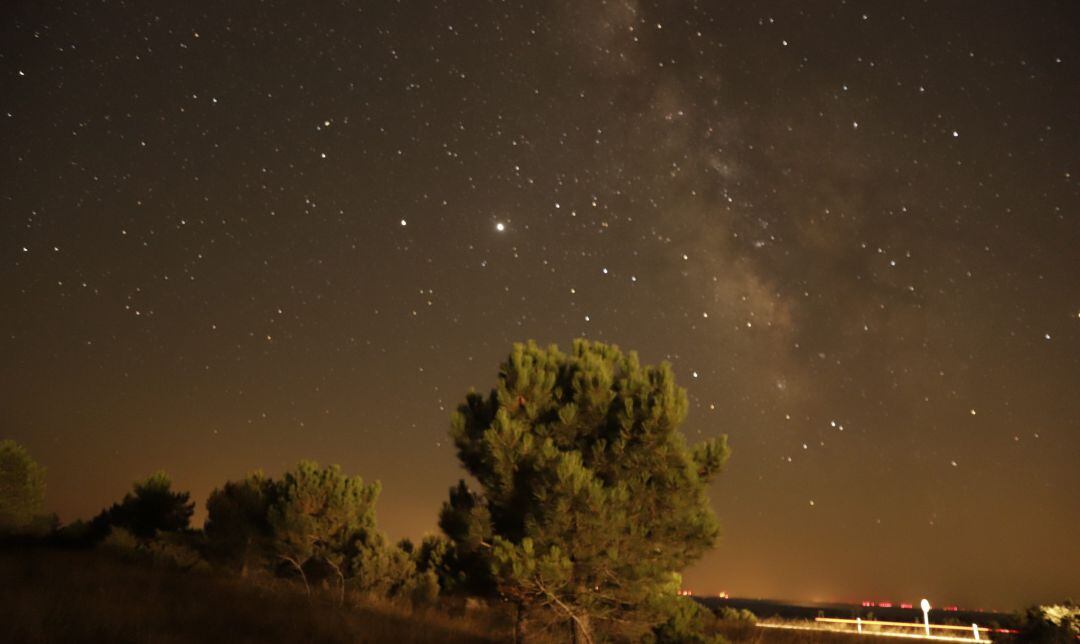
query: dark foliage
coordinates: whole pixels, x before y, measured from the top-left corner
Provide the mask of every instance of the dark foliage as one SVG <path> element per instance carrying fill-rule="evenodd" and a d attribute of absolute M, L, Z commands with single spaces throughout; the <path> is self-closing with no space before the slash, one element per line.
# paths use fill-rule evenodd
<path fill-rule="evenodd" d="M 194 503 L 190 501 L 190 494 L 186 492 L 174 492 L 171 488 L 172 483 L 167 474 L 159 471 L 134 484 L 132 492 L 125 495 L 122 501 L 113 505 L 92 520 L 91 525 L 95 537 L 102 538 L 114 527 L 123 528 L 139 539 L 148 540 L 153 538 L 160 532 L 178 532 L 187 528 L 194 509 Z"/>

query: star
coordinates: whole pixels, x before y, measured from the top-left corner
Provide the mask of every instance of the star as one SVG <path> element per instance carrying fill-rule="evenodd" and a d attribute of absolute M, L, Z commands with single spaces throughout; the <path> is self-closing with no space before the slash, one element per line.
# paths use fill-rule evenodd
<path fill-rule="evenodd" d="M 131 457 L 91 478 L 72 469 L 49 483 L 60 515 L 94 517 L 106 493 L 157 467 L 155 449 L 184 440 L 183 427 L 222 428 L 213 451 L 194 443 L 161 464 L 197 496 L 252 467 L 275 469 L 309 455 L 340 461 L 344 471 L 385 482 L 379 529 L 416 538 L 436 520 L 457 461 L 447 437 L 447 415 L 469 390 L 492 386 L 513 342 L 531 340 L 565 350 L 581 335 L 637 352 L 642 365 L 668 364 L 674 386 L 686 389 L 686 438 L 729 436 L 733 456 L 710 498 L 736 542 L 716 551 L 749 563 L 727 572 L 709 556 L 683 572 L 694 582 L 727 573 L 749 593 L 809 597 L 821 583 L 773 552 L 817 558 L 856 593 L 868 550 L 917 542 L 940 575 L 931 593 L 955 592 L 1004 607 L 1069 586 L 1051 547 L 1061 523 L 1031 521 L 1065 505 L 1080 480 L 1063 455 L 1080 451 L 1080 396 L 1080 294 L 1075 283 L 1077 117 L 1072 86 L 1078 67 L 1066 3 L 1002 3 L 983 13 L 911 3 L 893 12 L 782 3 L 542 2 L 528 11 L 504 11 L 482 2 L 432 8 L 424 21 L 405 3 L 381 3 L 377 20 L 311 3 L 269 3 L 259 13 L 178 3 L 158 29 L 102 11 L 94 22 L 77 19 L 94 0 L 74 0 L 50 15 L 23 15 L 11 29 L 18 41 L 3 76 L 19 86 L 0 109 L 0 175 L 18 178 L 3 185 L 5 310 L 0 331 L 9 371 L 0 404 L 46 463 L 79 463 L 78 432 L 94 430 L 85 461 L 95 466 L 121 444 Z M 866 543 L 854 520 L 779 533 L 780 524 L 825 516 L 792 512 L 817 495 L 849 499 L 854 513 L 877 493 L 895 500 L 863 515 L 894 527 L 882 542 Z M 967 529 L 944 519 L 945 509 L 1009 507 L 1017 520 L 947 556 L 925 542 L 924 499 L 942 514 L 943 543 L 960 543 Z M 1021 562 L 1030 576 L 970 585 L 962 573 L 1003 555 Z M 901 557 L 882 562 L 874 577 L 885 590 L 916 584 Z M 232 430 L 267 406 L 256 452 Z M 1007 485 L 979 486 L 982 467 L 1007 462 L 1014 473 Z M 87 429 L 55 418 L 79 418 L 84 397 L 125 403 L 95 406 Z M 98 34 L 137 30 L 137 49 Z M 147 421 L 156 428 L 153 442 L 129 442 Z M 301 436 L 291 419 L 310 419 Z"/>

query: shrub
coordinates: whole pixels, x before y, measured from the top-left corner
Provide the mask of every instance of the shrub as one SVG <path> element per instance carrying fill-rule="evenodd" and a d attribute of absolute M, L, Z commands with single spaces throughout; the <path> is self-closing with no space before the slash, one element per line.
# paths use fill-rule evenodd
<path fill-rule="evenodd" d="M 1080 608 L 1069 600 L 1061 604 L 1036 606 L 1029 608 L 1022 617 L 1020 632 L 1017 637 L 1018 642 L 1058 643 L 1075 642 L 1080 636 Z"/>
<path fill-rule="evenodd" d="M 668 611 L 670 616 L 667 621 L 653 629 L 656 644 L 721 644 L 728 641 L 715 632 L 716 628 L 716 618 L 709 610 L 688 597 L 676 597 Z"/>

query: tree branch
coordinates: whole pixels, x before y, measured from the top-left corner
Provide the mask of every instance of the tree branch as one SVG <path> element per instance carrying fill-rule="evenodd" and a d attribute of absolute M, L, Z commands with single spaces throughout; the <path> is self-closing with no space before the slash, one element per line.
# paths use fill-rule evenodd
<path fill-rule="evenodd" d="M 576 613 L 572 608 L 563 602 L 553 593 L 547 589 L 538 575 L 535 582 L 538 589 L 569 616 L 578 626 L 586 644 L 593 644 L 593 640 L 586 624 Z"/>

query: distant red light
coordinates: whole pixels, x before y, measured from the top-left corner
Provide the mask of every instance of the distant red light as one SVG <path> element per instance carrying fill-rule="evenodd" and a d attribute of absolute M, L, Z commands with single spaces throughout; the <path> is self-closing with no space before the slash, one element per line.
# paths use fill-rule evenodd
<path fill-rule="evenodd" d="M 914 606 L 910 603 L 901 603 L 899 608 L 906 609 L 910 609 Z"/>
<path fill-rule="evenodd" d="M 890 602 L 879 602 L 877 607 L 890 608 L 894 605 Z"/>

